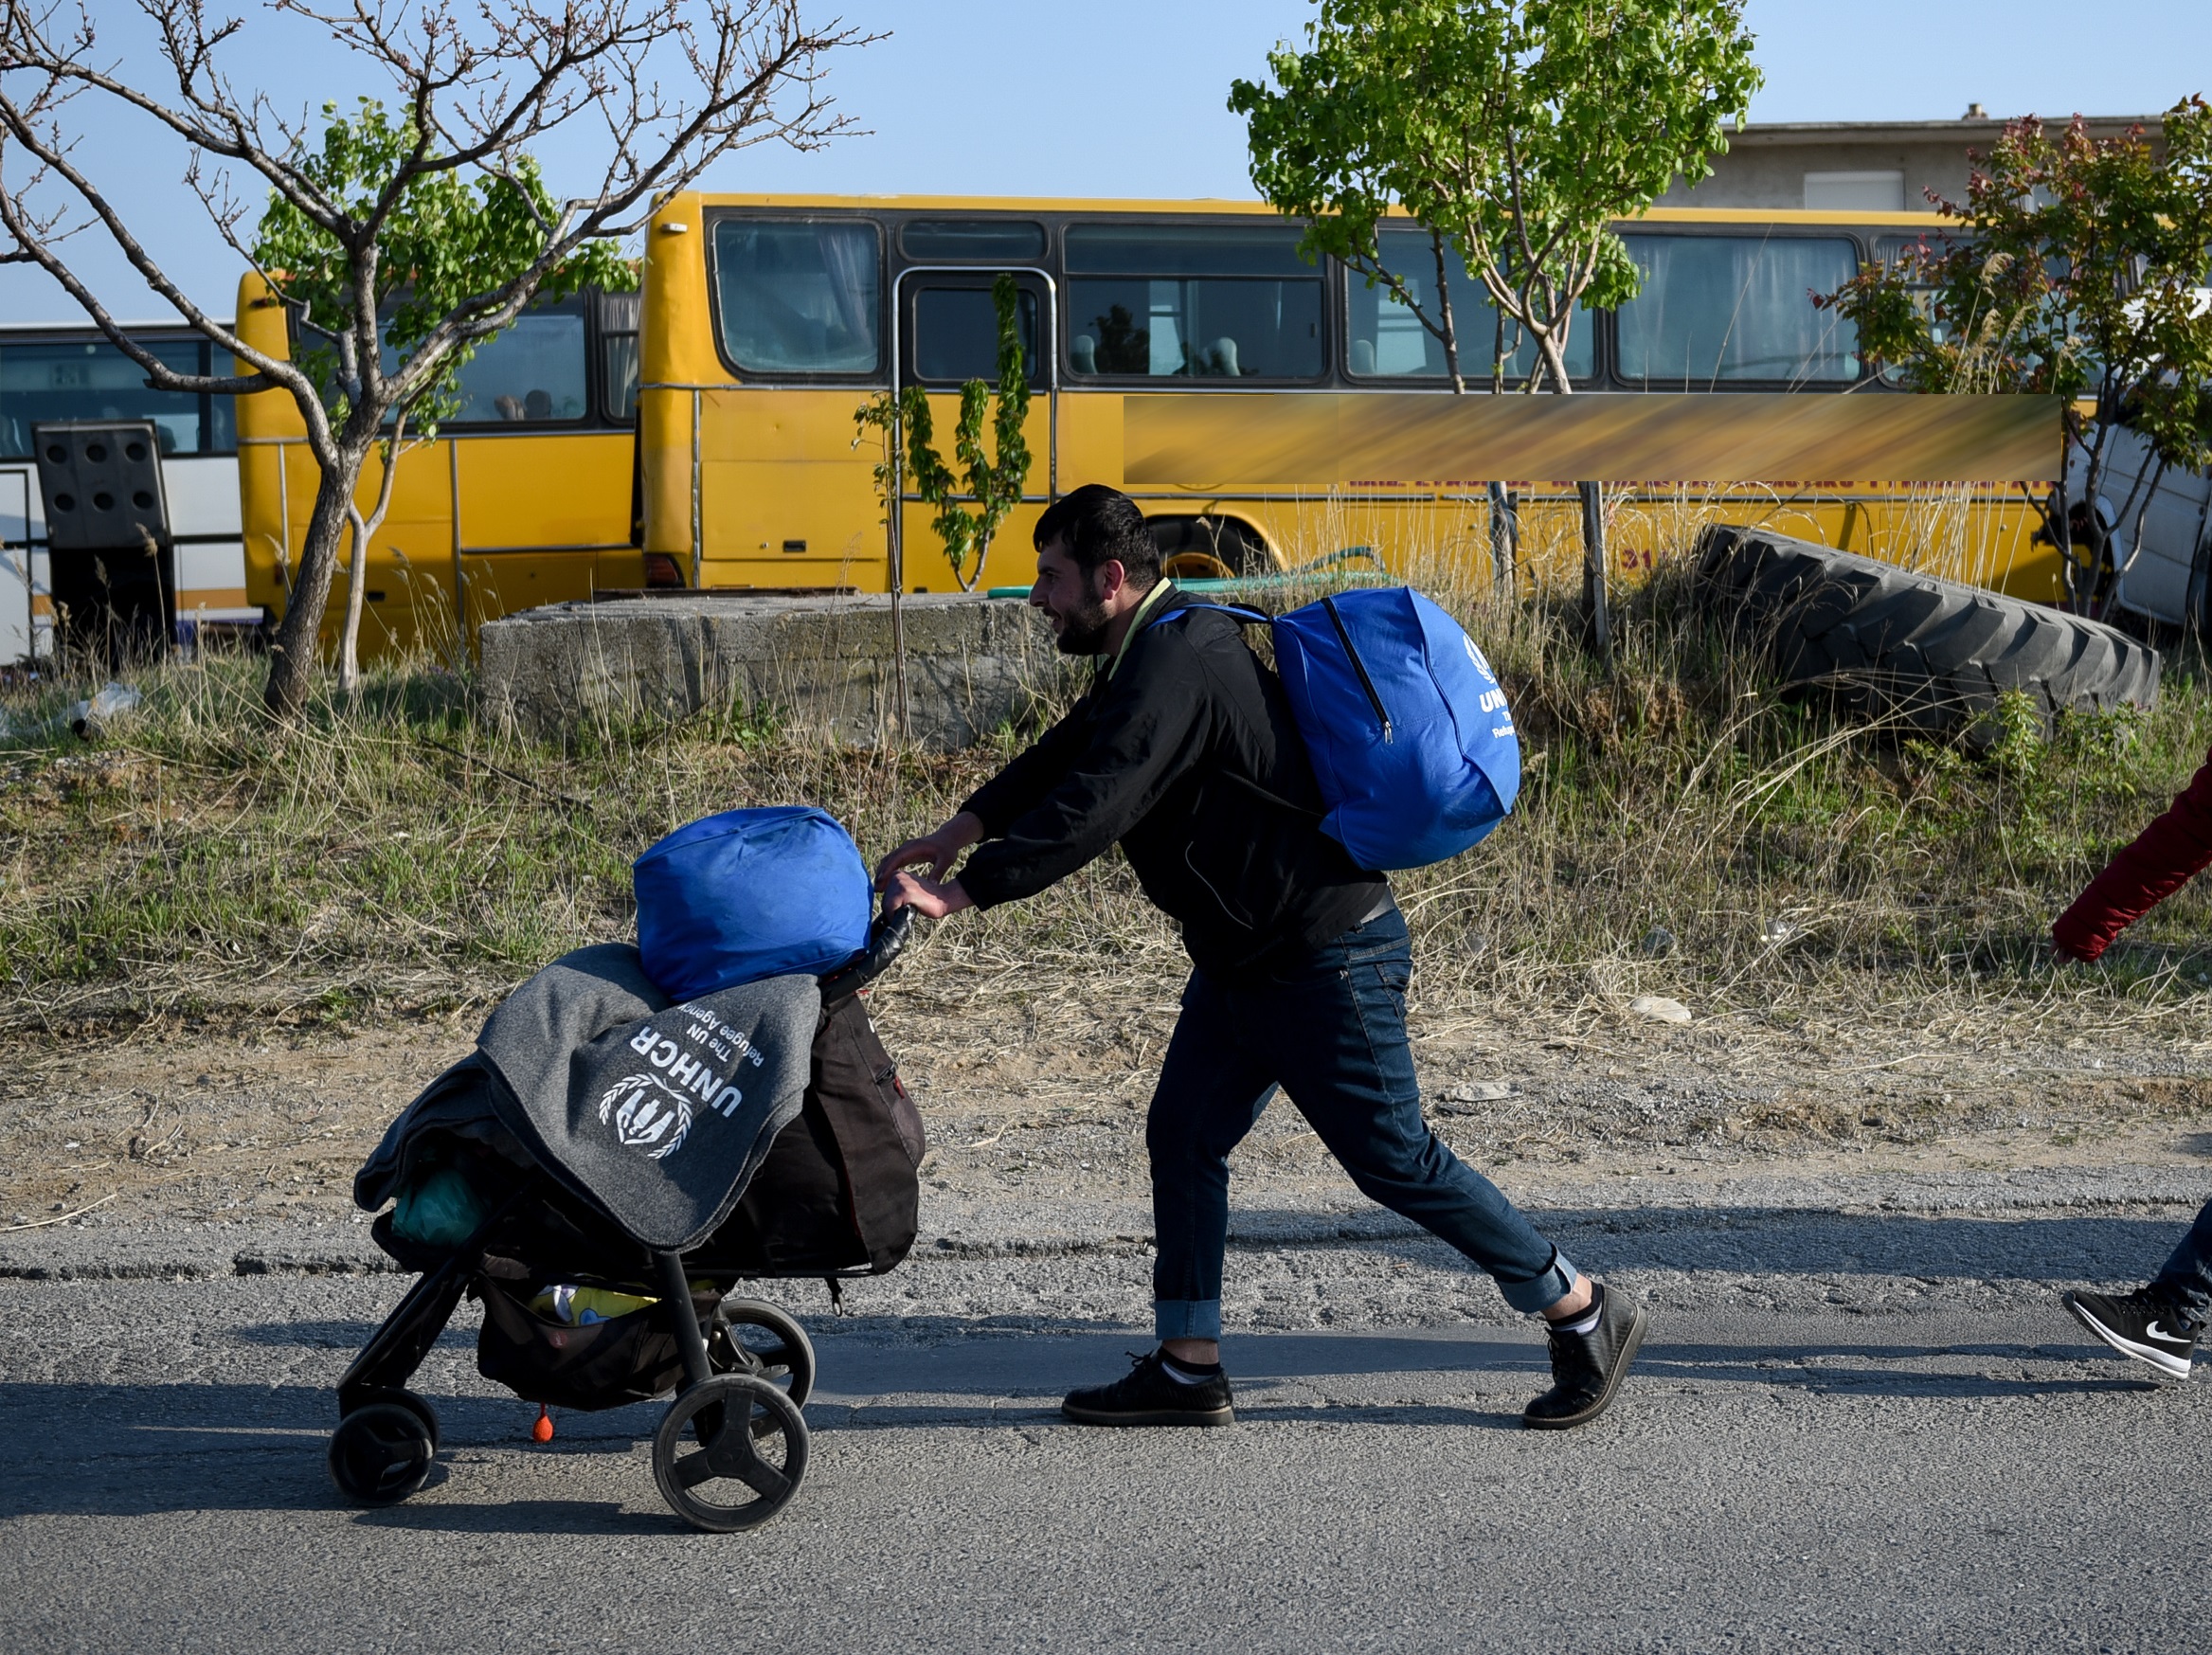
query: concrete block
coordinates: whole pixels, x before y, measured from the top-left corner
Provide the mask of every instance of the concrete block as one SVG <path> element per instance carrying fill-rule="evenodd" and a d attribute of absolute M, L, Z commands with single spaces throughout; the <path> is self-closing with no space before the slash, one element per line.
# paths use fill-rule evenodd
<path fill-rule="evenodd" d="M 791 729 L 842 745 L 876 747 L 895 727 L 896 687 L 890 599 L 882 595 L 847 597 L 710 592 L 550 605 L 489 622 L 481 630 L 481 680 L 489 710 L 543 735 L 594 720 L 675 719 L 704 711 L 768 709 Z M 912 738 L 942 748 L 960 747 L 1032 710 L 1039 697 L 1058 698 L 1079 689 L 1089 666 L 1061 657 L 1043 617 L 1019 601 L 920 594 L 903 601 Z"/>

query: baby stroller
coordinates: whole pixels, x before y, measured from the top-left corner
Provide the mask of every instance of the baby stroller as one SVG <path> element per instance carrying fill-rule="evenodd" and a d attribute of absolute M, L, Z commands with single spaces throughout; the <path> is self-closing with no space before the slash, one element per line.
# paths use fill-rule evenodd
<path fill-rule="evenodd" d="M 464 1294 L 484 1304 L 478 1371 L 540 1407 L 539 1441 L 551 1435 L 546 1405 L 586 1411 L 675 1395 L 653 1438 L 652 1466 L 661 1495 L 687 1523 L 716 1533 L 751 1528 L 773 1517 L 795 1496 L 808 1463 L 804 1406 L 815 1378 L 815 1353 L 801 1325 L 776 1305 L 734 1292 L 749 1277 L 826 1278 L 885 1272 L 903 1260 L 916 1235 L 923 1126 L 858 995 L 900 952 L 912 916 L 906 910 L 874 921 L 865 949 L 826 977 L 782 978 L 674 1007 L 642 976 L 635 948 L 582 949 L 540 973 L 494 1012 L 474 1054 L 441 1075 L 400 1117 L 356 1179 L 355 1201 L 372 1211 L 397 1196 L 371 1234 L 417 1281 L 341 1377 L 328 1467 L 340 1492 L 362 1505 L 394 1504 L 423 1485 L 441 1441 L 431 1403 L 405 1388 Z"/>

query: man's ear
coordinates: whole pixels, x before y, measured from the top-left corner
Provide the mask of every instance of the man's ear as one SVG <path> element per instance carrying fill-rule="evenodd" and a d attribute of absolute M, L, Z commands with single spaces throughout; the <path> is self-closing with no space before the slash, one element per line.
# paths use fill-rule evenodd
<path fill-rule="evenodd" d="M 1097 568 L 1096 596 L 1101 603 L 1111 603 L 1127 585 L 1127 573 L 1124 566 L 1116 559 L 1108 559 L 1100 564 Z"/>

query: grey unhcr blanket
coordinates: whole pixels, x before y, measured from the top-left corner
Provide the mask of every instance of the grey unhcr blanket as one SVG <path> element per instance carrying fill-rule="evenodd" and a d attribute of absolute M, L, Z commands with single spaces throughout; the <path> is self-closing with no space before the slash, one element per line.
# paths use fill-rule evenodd
<path fill-rule="evenodd" d="M 605 1211 L 638 1242 L 655 1249 L 684 1249 L 706 1237 L 728 1215 L 781 1131 L 800 1110 L 821 1001 L 814 977 L 789 974 L 746 984 L 675 1006 L 646 978 L 634 946 L 604 944 L 565 955 L 522 985 L 494 1013 L 478 1037 L 478 1052 L 493 1072 L 492 1104 L 499 1118 L 551 1175 Z"/>

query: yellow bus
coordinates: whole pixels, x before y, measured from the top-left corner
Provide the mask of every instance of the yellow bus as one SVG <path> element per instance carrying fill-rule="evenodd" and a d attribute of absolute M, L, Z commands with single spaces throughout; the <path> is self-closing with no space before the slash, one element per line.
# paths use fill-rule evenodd
<path fill-rule="evenodd" d="M 881 443 L 854 443 L 854 409 L 896 382 L 942 397 L 937 430 L 949 433 L 959 383 L 995 376 L 994 274 L 1016 272 L 1033 383 L 1027 497 L 998 535 L 976 585 L 1025 584 L 1032 565 L 1028 530 L 1047 499 L 1084 481 L 1123 484 L 1124 397 L 1162 390 L 1215 399 L 1227 433 L 1250 391 L 1448 391 L 1441 349 L 1408 308 L 1336 264 L 1299 259 L 1299 227 L 1260 204 L 909 197 L 829 198 L 692 193 L 666 200 L 646 231 L 639 431 L 643 550 L 698 587 L 888 589 L 897 555 L 906 590 L 951 590 L 957 584 L 920 503 L 908 501 L 891 535 L 871 479 Z M 1567 354 L 1577 390 L 1894 394 L 1859 358 L 1852 324 L 1809 300 L 1936 227 L 1929 215 L 1658 208 L 1619 227 L 1646 279 L 1631 304 L 1577 317 Z M 2061 597 L 2059 567 L 2024 485 L 1890 487 L 1817 479 L 1766 487 L 1649 487 L 1621 492 L 1610 552 L 1621 571 L 1644 570 L 1689 515 L 1753 523 L 1877 556 L 1909 558 L 2036 600 Z M 1177 573 L 1213 576 L 1287 570 L 1361 547 L 1389 563 L 1448 533 L 1480 556 L 1488 537 L 1482 483 L 1383 476 L 1328 491 L 1134 487 Z M 1489 356 L 1495 314 L 1463 273 L 1451 292 L 1470 382 Z M 1571 482 L 1515 479 L 1525 523 L 1576 512 Z M 1421 232 L 1386 231 L 1394 269 L 1432 269 Z M 1530 536 L 1563 567 L 1574 535 Z"/>
<path fill-rule="evenodd" d="M 636 537 L 636 417 L 639 296 L 593 291 L 534 307 L 477 351 L 460 374 L 460 412 L 431 441 L 404 445 L 389 513 L 369 551 L 360 647 L 364 659 L 417 647 L 450 656 L 488 619 L 544 603 L 679 581 L 673 564 L 652 571 Z M 314 501 L 317 474 L 297 407 L 283 392 L 241 398 L 238 409 L 239 488 L 247 598 L 277 621 L 284 613 Z M 257 275 L 240 283 L 240 336 L 273 354 L 291 354 L 290 314 Z M 343 612 L 344 550 L 339 582 L 324 623 L 325 647 L 334 643 Z M 372 504 L 381 483 L 380 461 L 371 457 L 358 496 Z"/>

